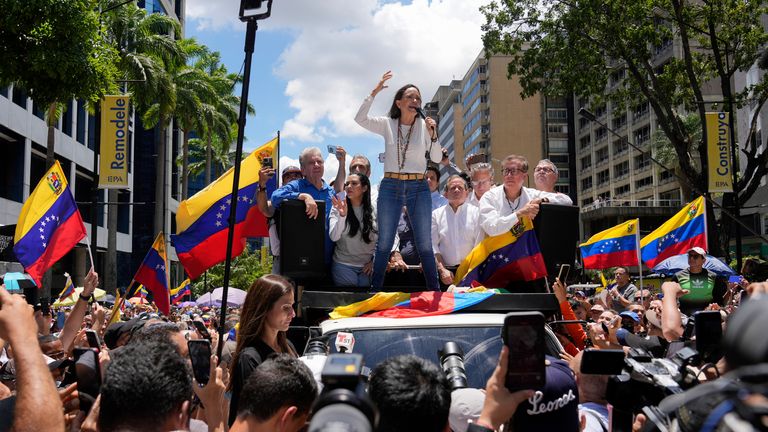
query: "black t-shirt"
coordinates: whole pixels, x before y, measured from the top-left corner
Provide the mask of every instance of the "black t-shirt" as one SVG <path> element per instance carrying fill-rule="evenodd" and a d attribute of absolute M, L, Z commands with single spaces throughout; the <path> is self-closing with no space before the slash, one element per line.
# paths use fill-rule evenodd
<path fill-rule="evenodd" d="M 237 416 L 240 394 L 247 379 L 254 370 L 275 351 L 263 341 L 258 340 L 255 346 L 244 348 L 241 352 L 236 367 L 233 371 L 231 379 L 232 381 L 232 391 L 229 414 L 229 427 L 233 424 Z"/>

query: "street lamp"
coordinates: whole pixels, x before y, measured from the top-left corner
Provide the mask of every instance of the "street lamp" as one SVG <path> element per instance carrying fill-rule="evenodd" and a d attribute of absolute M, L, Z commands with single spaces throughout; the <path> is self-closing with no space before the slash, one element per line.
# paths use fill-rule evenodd
<path fill-rule="evenodd" d="M 255 37 L 258 26 L 257 20 L 268 18 L 271 14 L 272 0 L 267 0 L 265 8 L 263 0 L 241 0 L 239 12 L 240 20 L 247 23 L 245 42 L 244 46 L 245 56 L 240 105 L 236 146 L 233 176 L 234 174 L 231 196 L 231 205 L 228 223 L 226 258 L 224 270 L 219 331 L 219 341 L 217 349 L 218 358 L 221 358 L 224 340 L 228 292 L 234 235 L 234 230 L 236 219 L 240 173 L 240 163 L 241 163 L 248 102 L 248 97 L 252 59 L 255 43 Z"/>

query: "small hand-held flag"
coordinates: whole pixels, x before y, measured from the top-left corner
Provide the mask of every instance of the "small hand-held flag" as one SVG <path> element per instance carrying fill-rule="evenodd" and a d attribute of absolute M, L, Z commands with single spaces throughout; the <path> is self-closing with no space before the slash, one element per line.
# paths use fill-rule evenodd
<path fill-rule="evenodd" d="M 187 278 L 176 288 L 171 291 L 171 304 L 176 304 L 182 301 L 185 296 L 191 295 L 191 283 L 189 278 Z"/>
<path fill-rule="evenodd" d="M 59 161 L 56 161 L 40 181 L 22 207 L 17 224 L 14 239 L 14 252 L 20 262 L 39 287 L 42 286 L 42 277 L 45 271 L 71 250 L 78 242 L 86 236 L 86 231 L 79 211 Z"/>
<path fill-rule="evenodd" d="M 65 287 L 60 293 L 57 301 L 62 302 L 69 297 L 75 293 L 75 288 L 70 276 L 68 273 L 63 273 L 66 278 Z"/>
<path fill-rule="evenodd" d="M 164 234 L 160 232 L 154 242 L 136 273 L 134 280 L 138 283 L 142 284 L 153 296 L 153 301 L 160 311 L 166 315 L 170 315 L 170 309 L 169 286 L 167 275 L 167 270 L 166 249 L 165 245 Z"/>

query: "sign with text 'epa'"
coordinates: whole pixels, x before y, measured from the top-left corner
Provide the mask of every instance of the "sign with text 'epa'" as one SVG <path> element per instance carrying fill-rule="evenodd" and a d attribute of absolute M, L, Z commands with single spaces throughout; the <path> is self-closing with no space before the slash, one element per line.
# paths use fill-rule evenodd
<path fill-rule="evenodd" d="M 128 188 L 128 155 L 129 135 L 128 131 L 129 119 L 129 97 L 125 95 L 109 96 L 104 97 L 101 106 L 100 163 L 99 182 L 99 188 L 116 189 L 123 189 Z"/>

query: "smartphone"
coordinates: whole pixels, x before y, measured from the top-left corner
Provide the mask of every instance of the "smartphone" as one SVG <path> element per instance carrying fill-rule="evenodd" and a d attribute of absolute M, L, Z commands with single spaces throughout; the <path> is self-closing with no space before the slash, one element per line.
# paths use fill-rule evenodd
<path fill-rule="evenodd" d="M 73 352 L 75 361 L 75 367 L 77 386 L 81 411 L 89 412 L 92 405 L 100 392 L 101 380 L 101 376 L 97 349 L 89 348 L 75 347 Z"/>
<path fill-rule="evenodd" d="M 335 154 L 337 149 L 337 147 L 332 145 L 328 145 L 327 148 L 329 154 Z"/>
<path fill-rule="evenodd" d="M 731 283 L 740 283 L 742 279 L 742 276 L 740 275 L 731 275 L 733 276 L 729 276 L 728 282 Z"/>
<path fill-rule="evenodd" d="M 192 322 L 195 327 L 200 334 L 201 336 L 209 341 L 211 340 L 211 336 L 206 327 L 204 323 L 199 321 L 193 320 Z"/>
<path fill-rule="evenodd" d="M 197 339 L 197 340 L 188 340 L 188 350 L 192 365 L 193 373 L 195 379 L 201 387 L 206 385 L 209 381 L 210 377 L 210 368 L 211 346 L 209 340 Z"/>
<path fill-rule="evenodd" d="M 570 271 L 571 265 L 569 264 L 561 264 L 559 270 L 558 275 L 558 279 L 565 285 Z"/>
<path fill-rule="evenodd" d="M 271 157 L 264 157 L 262 160 L 262 167 L 267 168 L 273 168 L 273 158 Z"/>
<path fill-rule="evenodd" d="M 546 381 L 545 362 L 545 318 L 542 313 L 535 311 L 533 312 L 513 312 L 506 315 L 502 332 L 502 339 L 509 348 L 508 368 L 505 380 L 505 385 L 510 392 L 528 389 L 538 389 L 543 387 Z"/>
<path fill-rule="evenodd" d="M 379 153 L 378 157 L 378 161 L 381 163 L 384 163 L 385 161 L 385 157 L 386 157 L 385 153 Z"/>
<path fill-rule="evenodd" d="M 694 331 L 696 338 L 696 349 L 706 362 L 716 362 L 720 358 L 722 336 L 721 315 L 719 311 L 699 311 L 694 314 Z"/>
<path fill-rule="evenodd" d="M 50 315 L 50 299 L 46 298 L 42 298 L 40 301 L 42 315 Z"/>
<path fill-rule="evenodd" d="M 95 330 L 86 329 L 85 332 L 88 344 L 89 347 L 94 348 L 98 350 L 100 350 L 101 346 L 101 342 L 99 337 Z"/>
<path fill-rule="evenodd" d="M 580 373 L 587 374 L 610 375 L 617 375 L 621 374 L 625 364 L 625 354 L 623 350 L 617 349 L 587 349 L 583 351 L 580 369 Z"/>

